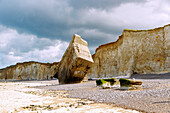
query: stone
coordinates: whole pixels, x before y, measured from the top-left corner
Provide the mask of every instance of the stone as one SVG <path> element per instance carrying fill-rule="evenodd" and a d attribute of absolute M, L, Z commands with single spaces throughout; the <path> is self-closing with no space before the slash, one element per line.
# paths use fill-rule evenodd
<path fill-rule="evenodd" d="M 15 65 L 10 66 L 6 68 L 0 70 L 0 80 L 41 80 L 52 79 L 55 74 L 58 70 L 58 64 L 57 62 L 51 63 L 42 63 L 30 61 L 31 62 L 18 63 Z"/>
<path fill-rule="evenodd" d="M 142 82 L 141 81 L 137 81 L 133 79 L 134 80 L 131 80 L 122 78 L 120 79 L 119 80 L 120 84 L 120 88 L 125 90 L 137 88 L 136 85 L 142 85 Z M 134 88 L 134 86 L 135 86 L 135 87 Z"/>
<path fill-rule="evenodd" d="M 110 88 L 114 85 L 116 85 L 114 84 L 118 81 L 117 80 L 116 78 L 110 78 L 106 79 L 102 79 L 96 80 L 96 85 L 99 86 L 100 86 L 104 89 Z"/>
<path fill-rule="evenodd" d="M 77 83 L 81 82 L 87 75 L 88 71 L 90 68 L 93 62 L 93 61 L 92 57 L 88 48 L 88 45 L 86 41 L 82 39 L 79 35 L 75 34 L 74 34 L 72 39 L 70 43 L 61 60 L 59 64 L 59 70 L 57 74 L 59 81 L 60 84 Z"/>
<path fill-rule="evenodd" d="M 166 25 L 166 26 L 149 30 L 133 30 L 125 29 L 122 34 L 118 39 L 116 42 L 113 42 L 99 46 L 96 50 L 95 54 L 93 56 L 94 63 L 92 65 L 90 70 L 88 74 L 89 79 L 92 78 L 110 78 L 118 76 L 129 76 L 135 74 L 150 74 L 165 73 L 170 72 L 170 25 Z"/>
<path fill-rule="evenodd" d="M 102 84 L 102 88 L 105 89 L 110 89 L 111 87 L 110 82 L 106 82 Z"/>

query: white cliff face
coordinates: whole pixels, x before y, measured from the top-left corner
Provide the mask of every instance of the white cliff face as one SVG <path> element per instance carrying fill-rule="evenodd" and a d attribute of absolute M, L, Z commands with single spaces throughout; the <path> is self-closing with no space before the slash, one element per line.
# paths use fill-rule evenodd
<path fill-rule="evenodd" d="M 89 78 L 98 77 L 111 77 L 130 74 L 136 73 L 143 74 L 148 73 L 152 73 L 169 72 L 170 70 L 170 25 L 169 25 L 151 30 L 124 30 L 123 33 L 116 42 L 114 42 L 107 44 L 99 46 L 100 47 L 96 49 L 96 51 L 95 55 L 93 55 L 94 64 L 93 64 L 89 74 L 88 73 Z"/>
<path fill-rule="evenodd" d="M 51 63 L 53 64 L 47 63 L 30 62 L 27 62 L 23 63 L 17 63 L 16 65 L 8 67 L 0 71 L 0 79 L 5 80 L 36 80 L 51 79 L 55 74 L 58 70 L 58 63 Z"/>

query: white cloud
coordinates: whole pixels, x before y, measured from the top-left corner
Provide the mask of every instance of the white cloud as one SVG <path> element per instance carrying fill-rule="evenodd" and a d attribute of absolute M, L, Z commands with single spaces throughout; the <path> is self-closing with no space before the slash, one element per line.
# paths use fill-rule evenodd
<path fill-rule="evenodd" d="M 132 3 L 123 4 L 119 7 L 113 10 L 115 13 L 114 12 L 115 17 L 120 19 L 123 26 L 125 26 L 129 27 L 133 29 L 145 29 L 157 27 L 162 26 L 167 23 L 170 22 L 170 16 L 168 12 L 164 12 L 164 6 L 166 6 L 170 7 L 170 3 L 169 5 L 166 1 L 158 0 L 148 0 L 148 2 L 142 4 L 138 4 Z"/>
<path fill-rule="evenodd" d="M 17 30 L 12 29 L 2 26 L 0 26 L 0 38 L 1 36 L 0 45 L 0 68 L 2 68 L 6 66 L 12 65 L 18 62 L 30 61 L 47 62 L 56 62 L 60 61 L 60 60 L 68 45 L 68 43 L 63 41 L 57 40 L 51 40 L 47 38 L 39 38 L 34 35 L 26 34 L 21 34 L 16 31 Z"/>
<path fill-rule="evenodd" d="M 24 53 L 25 58 L 23 59 L 28 60 L 35 60 L 41 62 L 56 62 L 60 61 L 60 60 L 66 49 L 68 45 L 68 43 L 67 42 L 63 42 L 59 41 L 57 42 L 56 43 L 56 44 L 52 46 L 49 46 L 41 50 L 37 49 L 32 50 L 34 51 L 29 51 L 28 53 Z"/>
<path fill-rule="evenodd" d="M 170 23 L 170 2 L 166 0 L 148 0 L 147 2 L 139 3 L 122 3 L 120 6 L 111 8 L 107 10 L 99 9 L 92 8 L 87 10 L 88 9 L 82 10 L 81 14 L 82 12 L 84 15 L 82 18 L 82 22 L 86 22 L 84 23 L 89 24 L 100 26 L 98 25 L 103 26 L 104 29 L 110 28 L 109 29 L 113 28 L 114 31 L 115 29 L 116 28 L 120 29 L 118 28 L 126 29 L 124 28 L 139 29 L 145 29 L 152 28 L 165 25 L 166 24 Z"/>

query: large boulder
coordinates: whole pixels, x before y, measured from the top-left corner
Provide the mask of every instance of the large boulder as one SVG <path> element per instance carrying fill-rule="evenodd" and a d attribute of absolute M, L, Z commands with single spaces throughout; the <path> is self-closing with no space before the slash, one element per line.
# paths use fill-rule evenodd
<path fill-rule="evenodd" d="M 120 88 L 125 90 L 132 89 L 137 89 L 139 85 L 140 87 L 142 85 L 142 81 L 138 81 L 134 79 L 132 80 L 121 78 L 119 80 L 120 84 Z"/>
<path fill-rule="evenodd" d="M 60 60 L 58 75 L 57 74 L 59 81 L 60 84 L 77 83 L 81 82 L 84 78 L 87 78 L 87 73 L 90 68 L 90 67 L 93 62 L 93 61 L 92 57 L 88 48 L 88 46 L 87 42 L 80 37 L 80 36 L 75 34 L 72 39 L 68 47 L 63 56 L 61 62 Z"/>
<path fill-rule="evenodd" d="M 106 79 L 100 79 L 96 80 L 96 85 L 99 86 L 100 86 L 104 89 L 110 88 L 116 84 L 117 80 L 116 78 L 108 78 Z"/>

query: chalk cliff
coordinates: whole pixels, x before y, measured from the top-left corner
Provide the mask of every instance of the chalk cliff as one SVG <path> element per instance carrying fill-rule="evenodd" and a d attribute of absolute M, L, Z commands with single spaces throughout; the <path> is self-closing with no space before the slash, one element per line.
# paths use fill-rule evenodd
<path fill-rule="evenodd" d="M 30 62 L 18 63 L 17 64 L 0 70 L 0 79 L 3 80 L 36 80 L 51 79 L 55 74 L 58 70 L 58 64 L 57 62 L 53 63 L 46 63 L 32 62 L 34 61 Z"/>
<path fill-rule="evenodd" d="M 126 75 L 130 75 L 135 73 L 144 74 L 149 73 L 153 73 L 170 72 L 170 25 L 166 25 L 166 26 L 154 29 L 148 30 L 131 30 L 125 29 L 122 34 L 116 42 L 114 42 L 102 45 L 97 48 L 95 54 L 93 55 L 94 65 L 93 63 L 89 73 L 88 74 L 89 79 L 90 78 L 105 77 L 110 77 Z"/>

